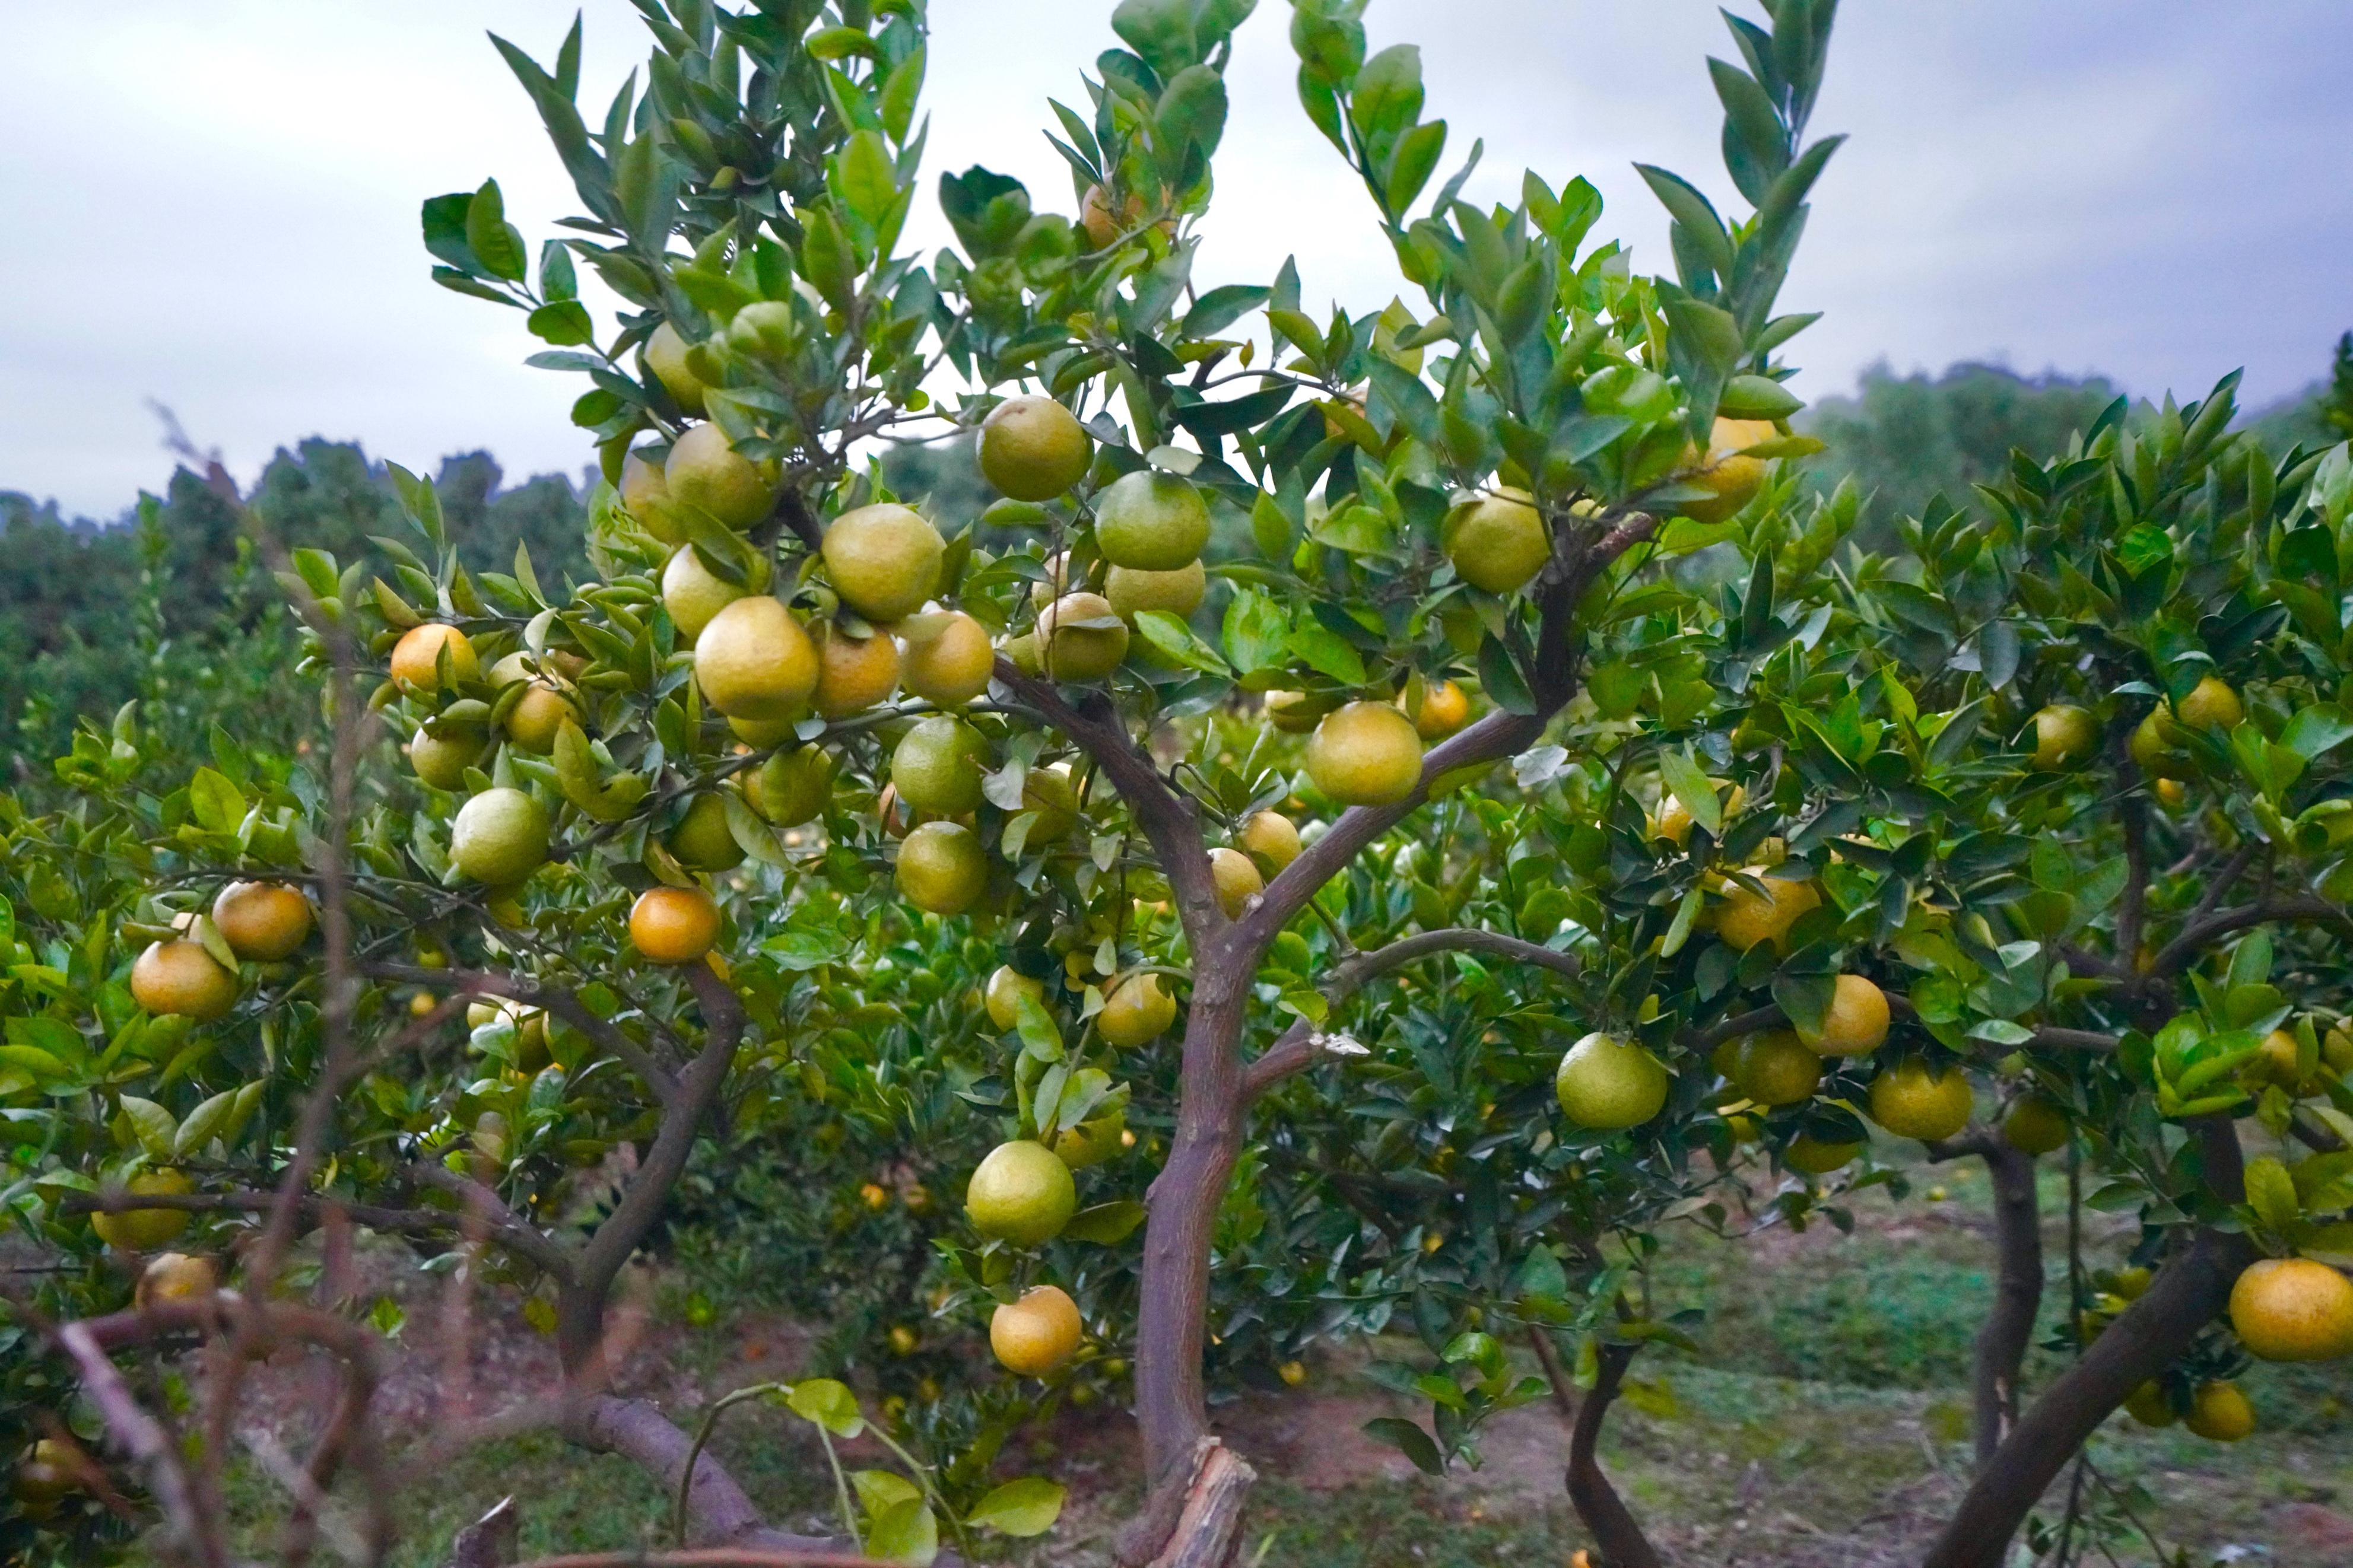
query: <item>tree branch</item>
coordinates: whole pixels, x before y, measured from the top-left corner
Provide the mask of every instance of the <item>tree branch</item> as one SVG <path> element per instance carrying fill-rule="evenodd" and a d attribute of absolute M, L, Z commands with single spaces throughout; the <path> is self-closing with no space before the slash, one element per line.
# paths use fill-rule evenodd
<path fill-rule="evenodd" d="M 1625 1372 L 1639 1347 L 1630 1343 L 1601 1343 L 1598 1348 L 1598 1371 L 1595 1384 L 1579 1403 L 1571 1437 L 1565 1487 L 1580 1521 L 1599 1549 L 1604 1568 L 1661 1568 L 1661 1560 L 1599 1466 L 1597 1450 L 1602 1426 L 1620 1387 Z"/>
<path fill-rule="evenodd" d="M 2208 945 L 2221 937 L 2248 927 L 2275 921 L 2333 921 L 2353 931 L 2353 920 L 2341 908 L 2316 895 L 2305 893 L 2260 900 L 2196 920 L 2157 953 L 2150 969 L 2151 977 L 2171 978 L 2194 963 Z"/>
<path fill-rule="evenodd" d="M 155 1209 L 188 1212 L 273 1213 L 282 1203 L 308 1225 L 320 1225 L 332 1213 L 378 1232 L 439 1237 L 479 1226 L 483 1236 L 561 1279 L 570 1277 L 571 1258 L 561 1244 L 507 1213 L 504 1222 L 492 1215 L 477 1222 L 463 1213 L 351 1203 L 331 1195 L 238 1189 L 222 1193 L 134 1194 L 124 1191 L 64 1194 L 58 1204 L 61 1213 L 123 1212 Z M 413 1173 L 421 1175 L 425 1167 L 414 1167 Z M 453 1183 L 463 1180 L 445 1172 Z"/>
<path fill-rule="evenodd" d="M 2017 1424 L 2023 1360 L 2031 1342 L 2043 1287 L 2043 1274 L 2035 1160 L 1989 1129 L 1978 1151 L 1992 1181 L 1998 1277 L 1994 1303 L 1974 1343 L 1974 1435 L 1977 1463 L 1981 1469 L 1991 1464 L 2007 1432 Z"/>
<path fill-rule="evenodd" d="M 649 1401 L 599 1394 L 586 1398 L 566 1424 L 571 1439 L 593 1450 L 624 1457 L 659 1479 L 668 1494 L 676 1494 L 692 1451 L 692 1438 Z M 843 1544 L 826 1538 L 798 1536 L 769 1529 L 755 1506 L 719 1462 L 706 1451 L 698 1457 L 687 1504 L 690 1536 L 699 1545 L 807 1553 L 839 1552 Z M 655 1561 L 659 1555 L 630 1554 L 632 1563 Z"/>
<path fill-rule="evenodd" d="M 1472 928 L 1447 928 L 1413 934 L 1371 951 L 1354 953 L 1340 962 L 1319 990 L 1335 1007 L 1372 980 L 1427 956 L 1447 952 L 1472 952 L 1546 968 L 1574 979 L 1581 971 L 1580 962 L 1572 954 L 1521 939 Z M 1323 1031 L 1301 1018 L 1244 1071 L 1244 1102 L 1252 1101 L 1277 1083 L 1313 1066 L 1322 1053 Z"/>
<path fill-rule="evenodd" d="M 497 998 L 540 1008 L 589 1038 L 636 1073 L 667 1109 L 681 1092 L 677 1079 L 616 1025 L 593 1014 L 574 992 L 515 975 L 489 972 L 436 969 L 385 963 L 370 963 L 365 970 L 371 978 L 448 991 L 463 995 Z"/>

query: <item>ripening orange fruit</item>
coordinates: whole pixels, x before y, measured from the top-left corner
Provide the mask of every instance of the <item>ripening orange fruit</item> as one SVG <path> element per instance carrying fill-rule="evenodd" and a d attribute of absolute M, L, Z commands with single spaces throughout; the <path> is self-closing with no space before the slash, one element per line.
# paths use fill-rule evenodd
<path fill-rule="evenodd" d="M 629 937 L 642 957 L 656 964 L 681 965 L 693 963 L 706 956 L 717 941 L 722 915 L 712 896 L 702 889 L 659 885 L 640 893 L 629 915 Z"/>
<path fill-rule="evenodd" d="M 427 695 L 441 690 L 441 656 L 446 647 L 450 679 L 459 684 L 475 679 L 480 668 L 472 646 L 463 632 L 447 624 L 428 622 L 408 629 L 396 642 L 390 658 L 390 675 L 395 683 L 411 695 Z"/>
<path fill-rule="evenodd" d="M 212 921 L 238 959 L 258 962 L 279 962 L 288 957 L 301 946 L 311 930 L 312 915 L 307 898 L 298 889 L 281 883 L 238 881 L 223 888 L 211 909 Z"/>

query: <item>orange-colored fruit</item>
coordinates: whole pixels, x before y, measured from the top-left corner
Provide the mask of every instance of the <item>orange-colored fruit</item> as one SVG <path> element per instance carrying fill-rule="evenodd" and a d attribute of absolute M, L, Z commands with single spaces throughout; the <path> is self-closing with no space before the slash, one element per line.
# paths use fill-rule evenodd
<path fill-rule="evenodd" d="M 1176 1000 L 1164 990 L 1159 974 L 1150 973 L 1128 975 L 1113 987 L 1094 1021 L 1098 1032 L 1106 1042 L 1118 1048 L 1133 1048 L 1145 1044 L 1165 1033 L 1176 1020 Z"/>
<path fill-rule="evenodd" d="M 1057 1286 L 1041 1285 L 1026 1291 L 1017 1303 L 997 1305 L 992 1315 L 989 1332 L 991 1350 L 1002 1365 L 1018 1375 L 1044 1378 L 1066 1364 L 1076 1352 L 1082 1336 L 1082 1321 L 1072 1299 Z"/>
<path fill-rule="evenodd" d="M 1865 1055 L 1876 1050 L 1886 1037 L 1890 1025 L 1890 1007 L 1885 994 L 1877 984 L 1860 975 L 1842 973 L 1836 977 L 1831 1000 L 1824 1014 L 1819 1034 L 1810 1035 L 1801 1027 L 1798 1033 L 1813 1050 L 1824 1056 Z"/>
<path fill-rule="evenodd" d="M 828 576 L 843 603 L 861 616 L 876 622 L 894 622 L 920 608 L 936 589 L 945 549 L 944 542 L 932 524 L 910 508 L 894 503 L 878 503 L 853 510 L 836 519 L 824 535 L 821 552 Z"/>
<path fill-rule="evenodd" d="M 1820 894 L 1814 881 L 1783 880 L 1770 876 L 1768 868 L 1752 867 L 1746 871 L 1765 890 L 1762 895 L 1737 882 L 1728 885 L 1725 899 L 1715 913 L 1715 933 L 1729 945 L 1743 952 L 1768 940 L 1778 948 L 1785 946 L 1788 931 L 1801 917 L 1820 905 Z"/>
<path fill-rule="evenodd" d="M 241 881 L 227 885 L 216 897 L 211 910 L 212 921 L 238 959 L 256 962 L 278 962 L 288 958 L 305 942 L 312 927 L 312 912 L 308 900 L 298 889 L 280 883 Z"/>
<path fill-rule="evenodd" d="M 210 1298 L 218 1289 L 217 1271 L 209 1258 L 169 1251 L 154 1258 L 143 1269 L 134 1293 L 134 1304 L 141 1309 L 175 1301 Z"/>
<path fill-rule="evenodd" d="M 1257 867 L 1246 854 L 1235 848 L 1219 847 L 1210 850 L 1208 856 L 1219 906 L 1229 920 L 1240 920 L 1250 900 L 1263 890 L 1264 881 Z"/>
<path fill-rule="evenodd" d="M 701 889 L 659 885 L 642 892 L 632 906 L 628 922 L 631 942 L 649 963 L 665 965 L 682 965 L 702 960 L 715 944 L 721 929 L 722 914 L 712 895 Z"/>
<path fill-rule="evenodd" d="M 2248 1267 L 2234 1284 L 2228 1305 L 2233 1328 L 2251 1354 L 2267 1361 L 2325 1361 L 2353 1354 L 2353 1282 L 2331 1267 L 2309 1258 L 2265 1258 Z"/>
<path fill-rule="evenodd" d="M 133 1000 L 149 1013 L 159 1015 L 179 1014 L 199 1023 L 214 1021 L 228 1013 L 237 995 L 237 976 L 222 967 L 199 942 L 182 939 L 152 943 L 134 963 L 129 983 Z"/>
<path fill-rule="evenodd" d="M 821 626 L 817 640 L 819 671 L 812 700 L 817 714 L 830 721 L 844 718 L 885 701 L 899 684 L 900 660 L 897 645 L 889 635 L 881 633 L 862 639 L 854 638 L 834 623 Z"/>
<path fill-rule="evenodd" d="M 1739 511 L 1761 489 L 1769 470 L 1767 459 L 1739 455 L 1745 448 L 1774 439 L 1780 434 L 1770 422 L 1718 417 L 1712 427 L 1709 449 L 1704 458 L 1694 450 L 1686 450 L 1685 462 L 1696 466 L 1696 471 L 1682 476 L 1683 481 L 1711 492 L 1706 499 L 1680 502 L 1675 510 L 1702 522 L 1718 522 Z"/>
<path fill-rule="evenodd" d="M 1289 866 L 1300 855 L 1303 844 L 1297 827 L 1288 817 L 1271 810 L 1259 810 L 1244 822 L 1237 841 L 1243 851 L 1278 873 Z"/>
<path fill-rule="evenodd" d="M 993 673 L 996 655 L 985 626 L 967 614 L 944 611 L 938 617 L 916 617 L 933 624 L 904 627 L 900 674 L 907 691 L 940 708 L 959 707 L 986 692 Z"/>
<path fill-rule="evenodd" d="M 1317 725 L 1307 749 L 1305 768 L 1320 792 L 1348 805 L 1383 805 L 1408 798 L 1419 783 L 1422 770 L 1422 742 L 1411 721 L 1389 704 L 1359 700 L 1349 703 L 1325 716 Z"/>
<path fill-rule="evenodd" d="M 715 614 L 694 643 L 694 675 L 707 704 L 728 717 L 766 721 L 797 717 L 806 709 L 819 679 L 818 653 L 801 625 L 783 604 L 765 593 L 733 600 Z"/>
<path fill-rule="evenodd" d="M 429 695 L 443 689 L 441 668 L 445 648 L 450 681 L 454 684 L 472 681 L 479 674 L 478 659 L 465 633 L 447 624 L 427 622 L 406 630 L 396 642 L 390 657 L 390 675 L 395 683 L 411 695 Z"/>
<path fill-rule="evenodd" d="M 1469 699 L 1459 684 L 1450 679 L 1426 685 L 1419 713 L 1413 716 L 1417 732 L 1426 742 L 1442 740 L 1461 729 L 1469 717 Z M 1398 702 L 1401 711 L 1406 706 L 1406 694 L 1400 693 Z"/>
<path fill-rule="evenodd" d="M 565 684 L 550 674 L 533 672 L 528 656 L 517 651 L 500 659 L 490 671 L 490 683 L 500 691 L 517 682 L 526 682 L 526 688 L 502 718 L 501 724 L 512 742 L 521 749 L 540 755 L 550 755 L 564 721 L 579 721 L 579 712 Z"/>
<path fill-rule="evenodd" d="M 2236 1384 L 2223 1379 L 2202 1384 L 2195 1390 L 2191 1413 L 2183 1418 L 2184 1427 L 2195 1435 L 2217 1442 L 2231 1443 L 2242 1440 L 2254 1431 L 2255 1420 L 2252 1406 Z"/>

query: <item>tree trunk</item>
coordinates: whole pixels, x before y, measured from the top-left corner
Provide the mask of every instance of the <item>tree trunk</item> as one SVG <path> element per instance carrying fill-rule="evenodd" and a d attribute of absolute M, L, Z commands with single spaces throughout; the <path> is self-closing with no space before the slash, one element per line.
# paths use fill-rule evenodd
<path fill-rule="evenodd" d="M 1599 1347 L 1599 1371 L 1595 1385 L 1580 1401 L 1572 1435 L 1565 1485 L 1574 1508 L 1599 1551 L 1602 1568 L 1661 1568 L 1658 1555 L 1599 1467 L 1597 1450 L 1602 1426 L 1620 1389 L 1624 1373 L 1638 1347 L 1629 1344 L 1604 1344 Z"/>
<path fill-rule="evenodd" d="M 1995 1134 L 1981 1151 L 1993 1187 L 1998 1278 L 1994 1305 L 1975 1342 L 1975 1459 L 1980 1470 L 1991 1463 L 2007 1433 L 2018 1419 L 2021 1365 L 2032 1338 L 2043 1282 L 2035 1160 Z"/>

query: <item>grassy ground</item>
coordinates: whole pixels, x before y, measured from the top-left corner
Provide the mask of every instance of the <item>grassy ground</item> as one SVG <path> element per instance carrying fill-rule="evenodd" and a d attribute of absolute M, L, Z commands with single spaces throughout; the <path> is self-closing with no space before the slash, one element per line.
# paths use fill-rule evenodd
<path fill-rule="evenodd" d="M 1674 1240 L 1653 1280 L 1666 1304 L 1708 1303 L 1700 1357 L 1647 1356 L 1636 1370 L 1663 1386 L 1645 1402 L 1614 1411 L 1604 1448 L 1607 1466 L 1672 1563 L 1858 1568 L 1912 1563 L 1965 1482 L 1969 1459 L 1966 1384 L 1970 1343 L 1989 1292 L 1983 1173 L 1939 1171 L 1949 1201 L 1861 1204 L 1857 1234 L 1776 1232 L 1729 1244 L 1688 1232 Z M 1430 1482 L 1356 1433 L 1363 1420 L 1391 1407 L 1345 1364 L 1333 1362 L 1303 1394 L 1247 1398 L 1219 1414 L 1265 1473 L 1244 1560 L 1370 1568 L 1565 1563 L 1582 1541 L 1557 1484 L 1566 1438 L 1548 1405 L 1514 1412 L 1493 1428 L 1482 1470 Z M 2263 1430 L 2232 1448 L 2115 1421 L 2095 1444 L 2090 1513 L 2111 1516 L 2110 1547 L 2120 1565 L 2160 1561 L 2126 1518 L 2126 1506 L 2199 1564 L 2245 1559 L 2295 1568 L 2353 1563 L 2353 1372 L 2259 1367 L 2247 1382 Z M 455 1529 L 511 1492 L 522 1503 L 527 1552 L 659 1543 L 667 1500 L 628 1464 L 584 1457 L 534 1435 L 473 1450 L 401 1499 L 405 1564 L 435 1564 Z M 1098 1562 L 1126 1502 L 1124 1432 L 1102 1422 L 1057 1431 L 1040 1455 L 1073 1486 L 1066 1525 L 1025 1556 L 1039 1565 Z M 783 1418 L 746 1406 L 718 1444 L 738 1476 L 777 1518 L 824 1528 L 823 1469 Z M 715 1391 L 747 1379 L 723 1352 L 755 1331 L 723 1321 L 668 1350 L 686 1384 Z M 275 1517 L 283 1505 L 265 1480 L 239 1478 L 241 1512 Z M 2125 1237 L 2104 1217 L 2087 1240 L 2094 1262 L 2117 1260 Z M 2054 1226 L 2049 1249 L 2055 1284 L 2064 1237 Z M 2054 1352 L 2037 1352 L 2036 1373 L 2055 1371 Z"/>

